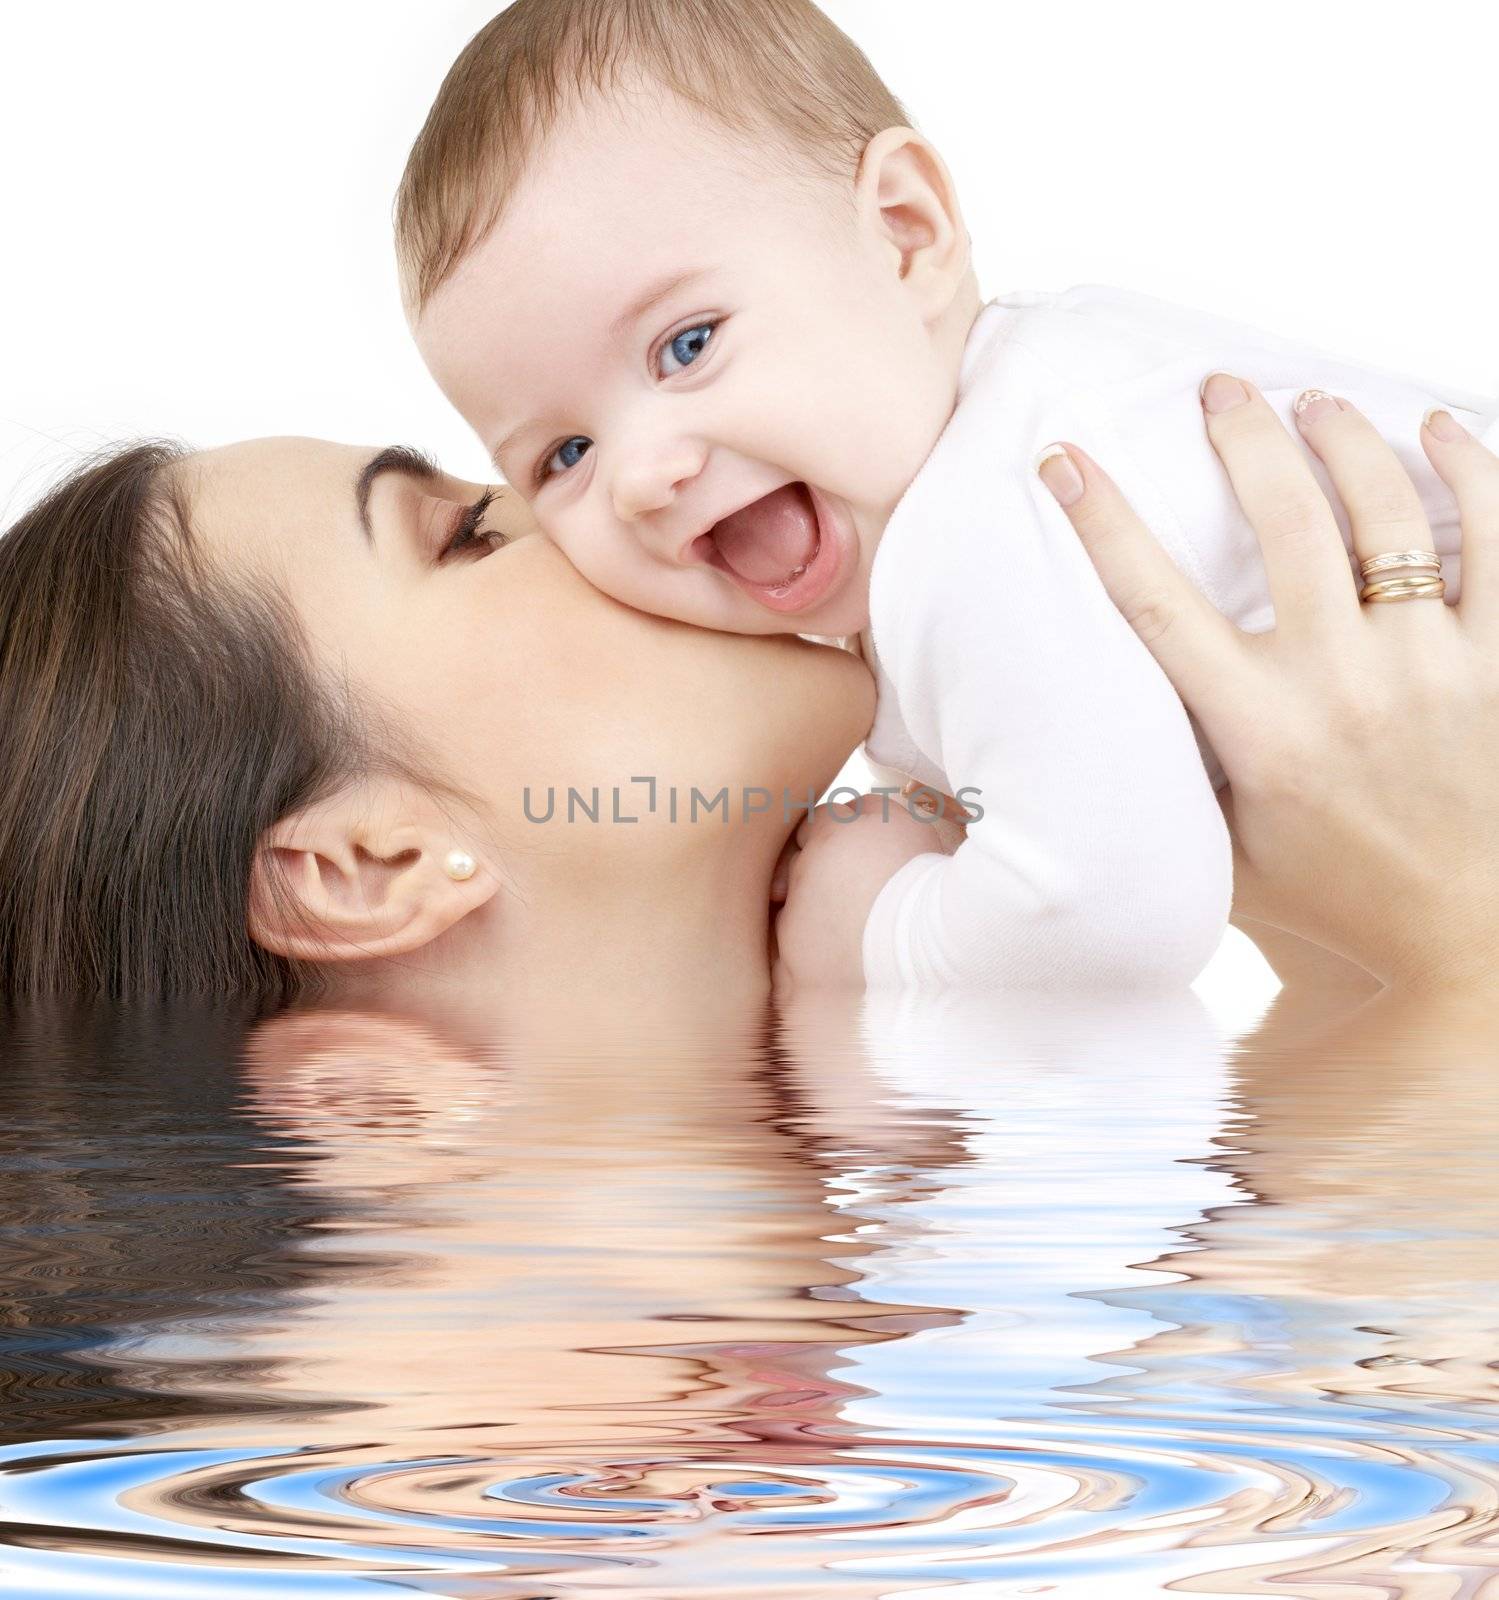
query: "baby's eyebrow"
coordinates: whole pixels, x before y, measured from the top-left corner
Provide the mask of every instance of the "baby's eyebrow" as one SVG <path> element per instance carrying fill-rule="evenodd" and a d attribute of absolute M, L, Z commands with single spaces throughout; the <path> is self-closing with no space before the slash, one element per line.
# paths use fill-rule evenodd
<path fill-rule="evenodd" d="M 493 448 L 490 453 L 491 464 L 505 477 L 502 457 L 532 430 L 533 425 L 527 422 L 521 424 L 503 437 Z"/>
<path fill-rule="evenodd" d="M 610 324 L 610 338 L 618 339 L 628 332 L 636 323 L 663 301 L 695 281 L 708 275 L 708 268 L 695 268 L 668 276 L 653 283 Z"/>

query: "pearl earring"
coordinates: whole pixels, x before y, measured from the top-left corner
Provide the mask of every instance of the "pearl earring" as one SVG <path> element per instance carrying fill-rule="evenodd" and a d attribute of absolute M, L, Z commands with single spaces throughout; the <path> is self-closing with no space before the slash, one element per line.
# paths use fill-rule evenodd
<path fill-rule="evenodd" d="M 460 849 L 454 849 L 447 854 L 443 864 L 445 873 L 453 880 L 461 882 L 472 878 L 478 867 L 473 857 Z"/>

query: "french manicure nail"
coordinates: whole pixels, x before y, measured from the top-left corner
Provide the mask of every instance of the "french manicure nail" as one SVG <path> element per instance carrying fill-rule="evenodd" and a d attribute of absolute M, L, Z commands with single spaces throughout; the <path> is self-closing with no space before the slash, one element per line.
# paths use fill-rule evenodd
<path fill-rule="evenodd" d="M 1085 487 L 1083 479 L 1065 446 L 1054 444 L 1043 451 L 1037 459 L 1036 469 L 1043 483 L 1062 507 L 1069 507 L 1082 497 Z"/>
<path fill-rule="evenodd" d="M 1293 410 L 1298 422 L 1304 426 L 1308 426 L 1346 407 L 1338 398 L 1325 391 L 1313 388 L 1302 391 L 1295 400 Z"/>
<path fill-rule="evenodd" d="M 1434 408 L 1426 413 L 1423 425 L 1439 440 L 1445 442 L 1455 442 L 1467 436 L 1467 432 L 1446 409 Z"/>
<path fill-rule="evenodd" d="M 1228 373 L 1215 372 L 1208 375 L 1201 387 L 1201 399 L 1205 410 L 1212 414 L 1218 414 L 1246 403 L 1249 398 L 1248 390 L 1242 382 Z"/>

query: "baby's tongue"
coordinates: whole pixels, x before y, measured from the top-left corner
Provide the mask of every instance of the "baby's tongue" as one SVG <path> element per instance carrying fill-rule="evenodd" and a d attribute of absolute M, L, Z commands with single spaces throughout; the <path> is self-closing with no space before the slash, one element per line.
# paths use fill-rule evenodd
<path fill-rule="evenodd" d="M 735 574 L 750 583 L 766 587 L 782 583 L 808 565 L 816 553 L 818 541 L 817 519 L 804 485 L 794 483 L 772 493 L 718 523 L 712 533 L 720 556 Z"/>

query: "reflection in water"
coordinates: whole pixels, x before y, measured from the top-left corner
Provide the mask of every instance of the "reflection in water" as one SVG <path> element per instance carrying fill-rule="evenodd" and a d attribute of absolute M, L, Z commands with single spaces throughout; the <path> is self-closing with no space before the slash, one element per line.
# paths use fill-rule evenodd
<path fill-rule="evenodd" d="M 1289 1005 L 1237 1051 L 1223 1044 L 1191 998 L 1109 1005 L 944 998 L 801 1008 L 780 1018 L 609 1017 L 583 1037 L 520 1016 L 309 1011 L 258 1021 L 152 1014 L 18 1016 L 7 1025 L 0 1162 L 0 1592 L 21 1596 L 430 1595 L 533 1597 L 625 1592 L 651 1597 L 989 1594 L 1478 1595 L 1496 1563 L 1494 1088 L 1480 1028 L 1436 1040 L 1352 999 L 1312 1047 Z"/>

